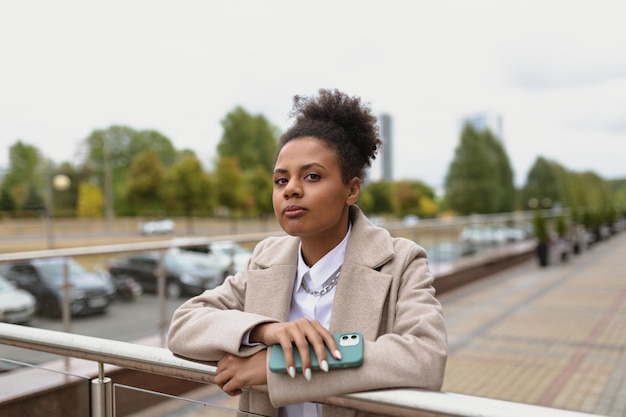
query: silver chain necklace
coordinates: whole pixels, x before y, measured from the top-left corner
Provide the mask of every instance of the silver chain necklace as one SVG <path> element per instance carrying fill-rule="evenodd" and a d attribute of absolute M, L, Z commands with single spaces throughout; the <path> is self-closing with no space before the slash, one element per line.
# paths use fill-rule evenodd
<path fill-rule="evenodd" d="M 340 273 L 340 269 L 338 269 L 335 274 L 324 283 L 324 287 L 318 291 L 310 289 L 306 284 L 303 277 L 301 287 L 309 294 L 316 297 L 321 296 L 327 293 L 331 290 L 337 285 Z"/>

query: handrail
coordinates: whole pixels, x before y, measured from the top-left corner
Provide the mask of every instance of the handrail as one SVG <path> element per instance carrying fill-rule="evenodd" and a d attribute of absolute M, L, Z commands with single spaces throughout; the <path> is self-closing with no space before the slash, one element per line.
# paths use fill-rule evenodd
<path fill-rule="evenodd" d="M 205 383 L 213 383 L 216 368 L 210 364 L 191 361 L 176 356 L 167 349 L 56 331 L 28 327 L 4 323 L 0 323 L 0 344 L 24 348 L 113 365 L 129 369 Z M 446 392 L 434 392 L 415 389 L 393 389 L 351 394 L 326 398 L 325 404 L 340 406 L 358 410 L 393 416 L 418 416 L 425 412 L 429 412 L 458 417 L 517 417 L 521 416 L 544 417 L 598 417 L 598 415 L 471 396 Z"/>
<path fill-rule="evenodd" d="M 110 254 L 126 252 L 158 250 L 165 250 L 176 247 L 193 246 L 212 243 L 223 240 L 233 240 L 238 242 L 253 241 L 258 241 L 266 237 L 283 234 L 283 232 L 277 231 L 275 232 L 263 232 L 211 237 L 181 237 L 171 238 L 164 240 L 127 243 L 93 246 L 87 246 L 67 248 L 5 253 L 0 253 L 0 262 L 25 260 L 37 258 L 44 258 L 87 255 L 100 254 Z"/>

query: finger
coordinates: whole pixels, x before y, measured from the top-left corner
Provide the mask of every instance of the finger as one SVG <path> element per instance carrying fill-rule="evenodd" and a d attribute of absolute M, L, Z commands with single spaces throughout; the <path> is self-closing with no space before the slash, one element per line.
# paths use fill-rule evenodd
<path fill-rule="evenodd" d="M 222 371 L 218 370 L 215 375 L 214 382 L 220 389 L 224 389 L 224 387 L 229 380 L 231 379 L 232 375 L 227 371 L 222 370 Z"/>
<path fill-rule="evenodd" d="M 295 378 L 296 373 L 295 360 L 294 361 L 293 346 L 291 340 L 286 341 L 282 341 L 280 345 L 283 351 L 283 355 L 285 360 L 285 368 L 287 372 L 291 378 Z"/>
<path fill-rule="evenodd" d="M 235 379 L 231 379 L 223 386 L 222 390 L 228 395 L 231 396 L 236 396 L 241 395 L 243 391 L 242 390 L 234 380 Z"/>
<path fill-rule="evenodd" d="M 341 353 L 333 334 L 326 330 L 319 322 L 312 323 L 319 330 L 320 334 L 323 339 L 324 343 L 335 359 L 341 360 Z M 326 352 L 323 353 L 326 355 Z"/>
<path fill-rule="evenodd" d="M 312 379 L 312 367 L 309 342 L 306 338 L 302 338 L 295 342 L 296 347 L 301 360 L 302 366 L 302 372 L 306 380 L 309 381 Z"/>

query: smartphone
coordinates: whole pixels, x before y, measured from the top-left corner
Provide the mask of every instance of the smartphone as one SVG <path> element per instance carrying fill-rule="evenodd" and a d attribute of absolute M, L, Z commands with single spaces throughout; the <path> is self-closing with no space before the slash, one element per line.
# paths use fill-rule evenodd
<path fill-rule="evenodd" d="M 326 346 L 327 361 L 330 369 L 357 367 L 363 363 L 363 335 L 359 332 L 342 332 L 333 334 L 342 356 L 341 360 L 334 358 Z M 279 343 L 272 346 L 269 364 L 270 371 L 277 373 L 287 373 L 285 362 L 284 353 Z M 302 365 L 300 355 L 295 345 L 293 352 L 296 371 L 301 373 Z M 320 370 L 318 361 L 312 346 L 309 346 L 312 368 L 312 370 Z"/>

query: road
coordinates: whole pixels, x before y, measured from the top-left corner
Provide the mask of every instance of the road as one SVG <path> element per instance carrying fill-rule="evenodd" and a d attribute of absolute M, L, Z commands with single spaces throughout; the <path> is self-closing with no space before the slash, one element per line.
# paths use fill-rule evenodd
<path fill-rule="evenodd" d="M 143 294 L 137 300 L 129 302 L 117 300 L 110 305 L 106 313 L 82 317 L 73 317 L 70 324 L 70 329 L 72 333 L 114 340 L 129 342 L 159 334 L 159 325 L 161 314 L 161 309 L 158 297 L 154 294 Z M 8 346 L 0 345 L 0 358 L 35 364 L 59 358 L 59 356 L 42 352 Z M 64 331 L 62 319 L 54 319 L 38 316 L 29 325 L 33 327 L 51 330 Z M 164 316 L 167 325 L 174 311 L 186 298 L 165 301 Z M 0 369 L 12 369 L 15 365 L 4 363 L 0 359 Z"/>

